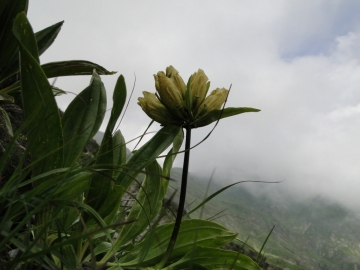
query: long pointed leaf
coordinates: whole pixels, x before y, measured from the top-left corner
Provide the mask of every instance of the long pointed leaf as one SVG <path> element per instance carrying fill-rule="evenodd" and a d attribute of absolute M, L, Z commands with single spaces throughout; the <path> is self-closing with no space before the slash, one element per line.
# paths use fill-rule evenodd
<path fill-rule="evenodd" d="M 97 64 L 88 61 L 80 60 L 68 60 L 70 61 L 50 62 L 52 63 L 43 64 L 42 67 L 44 71 L 48 78 L 58 77 L 63 76 L 86 75 L 92 75 L 94 68 L 99 75 L 111 75 L 117 72 L 107 70 L 103 67 Z"/>
<path fill-rule="evenodd" d="M 163 269 L 164 270 L 172 270 L 189 269 L 193 269 L 197 267 L 208 269 L 222 269 L 245 270 L 262 270 L 259 266 L 247 256 L 231 251 L 213 248 L 205 247 L 197 247 L 189 252 L 182 258 L 178 261 L 174 263 Z"/>
<path fill-rule="evenodd" d="M 165 158 L 163 168 L 163 175 L 165 179 L 163 179 L 163 184 L 164 192 L 166 195 L 167 187 L 168 189 L 169 179 L 173 163 L 181 146 L 183 142 L 184 136 L 183 130 L 181 129 L 180 129 L 178 134 L 175 138 L 173 144 L 173 146 Z"/>
<path fill-rule="evenodd" d="M 149 164 L 156 158 L 165 150 L 169 147 L 179 132 L 180 127 L 171 125 L 164 127 L 160 130 L 145 144 L 141 148 L 135 152 L 117 178 L 116 182 L 121 185 L 126 189 L 128 188 L 133 180 L 141 171 L 144 168 Z"/>
<path fill-rule="evenodd" d="M 121 74 L 117 81 L 113 95 L 113 107 L 111 111 L 111 115 L 99 150 L 96 159 L 96 164 L 98 165 L 102 164 L 107 165 L 118 165 L 115 162 L 116 155 L 118 155 L 118 149 L 114 150 L 115 147 L 114 142 L 112 135 L 115 125 L 121 113 L 124 104 L 126 99 L 126 87 L 124 78 Z M 111 192 L 113 183 L 112 183 L 111 179 L 113 175 L 113 171 L 106 171 L 103 175 L 97 174 L 93 175 L 93 176 L 87 197 L 87 201 L 95 210 L 99 210 L 104 201 L 106 200 L 109 193 Z M 112 209 L 117 208 L 118 202 L 114 201 L 115 204 L 112 206 L 107 206 L 110 208 L 104 212 L 102 217 L 104 218 L 110 213 Z"/>
<path fill-rule="evenodd" d="M 194 212 L 205 204 L 219 194 L 229 188 L 233 186 L 244 182 L 245 181 L 241 181 L 225 186 L 227 187 L 222 188 L 219 190 L 215 192 L 206 198 L 197 206 L 186 214 L 186 216 L 188 216 Z"/>
<path fill-rule="evenodd" d="M 177 241 L 173 251 L 169 259 L 169 261 L 182 257 L 196 246 L 200 246 L 217 248 L 222 246 L 235 238 L 237 234 L 231 232 L 218 224 L 208 221 L 194 219 L 192 220 L 184 220 L 181 225 Z M 149 251 L 145 259 L 141 263 L 139 262 L 138 253 L 146 242 L 146 238 L 140 243 L 127 255 L 120 260 L 122 266 L 135 267 L 143 267 L 157 264 L 161 259 L 167 247 L 173 229 L 174 223 L 162 225 L 156 228 Z M 150 235 L 146 237 L 152 237 Z"/>
<path fill-rule="evenodd" d="M 100 76 L 94 72 L 90 85 L 81 92 L 70 104 L 62 116 L 64 140 L 65 143 L 64 148 L 64 162 L 65 166 L 70 166 L 75 161 L 76 161 L 82 152 L 85 145 L 98 131 L 102 123 L 106 110 L 106 93 L 104 85 L 101 80 Z"/>
<path fill-rule="evenodd" d="M 6 4 L 6 6 L 2 6 L 3 11 L 1 12 L 0 21 L 0 81 L 5 78 L 9 75 L 7 70 L 10 68 L 11 60 L 17 52 L 18 46 L 17 41 L 12 32 L 13 24 L 14 20 L 18 13 L 23 11 L 27 11 L 28 4 L 28 0 L 14 0 L 10 1 L 1 1 L 2 5 Z"/>
<path fill-rule="evenodd" d="M 112 178 L 112 171 L 108 170 L 103 172 L 102 174 L 94 174 L 92 178 L 86 198 L 86 202 L 93 208 L 98 211 L 104 202 L 107 198 L 112 188 L 113 183 Z M 111 133 L 107 130 L 106 130 L 99 150 L 96 157 L 96 165 L 113 165 L 114 156 L 113 155 L 113 139 Z M 114 206 L 109 206 L 109 208 L 102 216 L 103 218 L 110 213 L 112 209 L 116 206 L 117 202 L 116 201 Z"/>
<path fill-rule="evenodd" d="M 261 110 L 253 108 L 241 107 L 237 108 L 229 107 L 230 108 L 226 108 L 223 110 L 214 110 L 208 113 L 202 117 L 191 123 L 192 128 L 196 128 L 208 125 L 213 122 L 217 121 L 220 119 L 248 112 L 258 112 Z"/>
<path fill-rule="evenodd" d="M 20 62 L 22 94 L 25 117 L 29 118 L 34 111 L 38 113 L 32 124 L 33 129 L 28 133 L 29 144 L 28 149 L 30 152 L 33 160 L 41 159 L 45 153 L 53 152 L 53 154 L 48 156 L 40 162 L 35 165 L 33 172 L 34 175 L 57 168 L 61 166 L 63 157 L 62 148 L 63 142 L 61 125 L 59 111 L 49 83 L 45 75 L 38 62 L 38 55 L 36 41 L 30 25 L 23 11 L 16 18 L 14 24 L 14 35 L 18 40 L 21 58 Z M 33 58 L 32 53 L 35 54 Z"/>
<path fill-rule="evenodd" d="M 43 54 L 52 44 L 55 40 L 57 36 L 60 31 L 64 21 L 61 21 L 38 32 L 35 35 L 39 52 L 39 55 Z"/>
<path fill-rule="evenodd" d="M 117 239 L 114 244 L 114 250 L 117 250 L 124 244 L 141 233 L 146 227 L 150 225 L 149 222 L 151 222 L 159 212 L 161 208 L 164 195 L 163 189 L 161 183 L 162 171 L 159 165 L 155 159 L 153 162 L 146 167 L 146 177 L 142 184 L 142 186 L 137 195 L 137 200 L 134 204 L 127 218 L 128 221 L 135 220 L 137 221 L 122 228 Z"/>
<path fill-rule="evenodd" d="M 126 99 L 126 93 L 127 95 L 125 80 L 123 76 L 124 75 L 120 75 L 118 79 L 114 90 L 113 97 L 113 107 L 111 111 L 111 114 L 107 129 L 112 133 L 113 133 L 115 125 L 121 113 L 125 103 Z"/>
<path fill-rule="evenodd" d="M 58 23 L 44 29 L 36 33 L 35 32 L 35 36 L 39 53 L 39 56 L 47 50 L 52 44 L 60 31 L 63 21 Z M 9 62 L 6 74 L 10 76 L 6 80 L 9 82 L 14 80 L 14 76 L 17 77 L 15 73 L 18 72 L 19 68 L 19 63 L 18 50 L 17 48 L 14 54 L 14 55 Z"/>

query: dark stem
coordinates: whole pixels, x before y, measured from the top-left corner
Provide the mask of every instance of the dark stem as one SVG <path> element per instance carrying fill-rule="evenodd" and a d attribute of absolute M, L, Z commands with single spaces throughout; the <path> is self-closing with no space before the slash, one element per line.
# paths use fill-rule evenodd
<path fill-rule="evenodd" d="M 177 215 L 174 227 L 170 241 L 164 256 L 162 260 L 157 267 L 163 268 L 167 262 L 172 252 L 176 242 L 182 219 L 185 203 L 187 184 L 190 153 L 191 130 L 191 126 L 185 126 L 186 133 L 185 148 L 183 167 L 181 187 L 179 203 L 178 208 Z"/>

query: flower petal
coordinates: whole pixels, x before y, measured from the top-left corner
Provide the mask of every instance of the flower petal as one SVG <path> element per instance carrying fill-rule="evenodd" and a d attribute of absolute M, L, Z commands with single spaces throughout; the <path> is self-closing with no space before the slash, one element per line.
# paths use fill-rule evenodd
<path fill-rule="evenodd" d="M 227 97 L 229 92 L 230 91 L 224 88 L 218 88 L 214 90 L 213 90 L 209 96 L 201 103 L 198 109 L 196 117 L 197 116 L 201 116 L 205 114 L 214 110 L 220 110 Z"/>
<path fill-rule="evenodd" d="M 205 74 L 203 70 L 199 69 L 198 68 L 198 72 L 195 72 L 191 77 L 190 87 L 191 91 L 192 99 L 192 109 L 193 111 L 197 111 L 198 106 L 203 102 L 207 93 L 208 88 L 207 86 L 208 78 Z"/>
<path fill-rule="evenodd" d="M 143 93 L 144 97 L 139 97 L 138 100 L 138 105 L 140 105 L 143 110 L 150 118 L 159 123 L 163 125 L 174 124 L 179 124 L 179 122 L 174 119 L 174 118 L 165 107 L 158 99 L 154 93 L 152 93 L 144 91 Z"/>
<path fill-rule="evenodd" d="M 177 109 L 182 108 L 184 103 L 182 95 L 180 91 L 173 82 L 170 78 L 166 77 L 165 73 L 161 71 L 154 75 L 155 81 L 155 86 L 160 96 L 161 101 L 166 107 L 177 108 Z"/>
<path fill-rule="evenodd" d="M 183 99 L 184 99 L 185 94 L 186 90 L 186 86 L 182 78 L 179 74 L 179 72 L 172 66 L 170 66 L 166 68 L 166 77 L 168 77 L 173 83 L 181 94 Z"/>

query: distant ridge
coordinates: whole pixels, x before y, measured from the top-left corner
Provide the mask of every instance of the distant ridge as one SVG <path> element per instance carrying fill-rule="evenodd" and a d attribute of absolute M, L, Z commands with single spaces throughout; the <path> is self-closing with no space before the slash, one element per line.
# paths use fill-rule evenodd
<path fill-rule="evenodd" d="M 333 270 L 342 269 L 347 270 L 360 269 L 360 219 L 341 205 L 319 197 L 300 202 L 290 199 L 273 200 L 270 195 L 256 196 L 251 194 L 243 185 L 239 184 L 231 187 L 207 203 L 204 208 L 194 213 L 191 217 L 213 220 L 233 231 L 239 233 L 238 238 L 258 250 L 261 246 L 274 224 L 275 228 L 264 249 L 268 262 L 272 265 L 293 270 L 326 269 Z M 204 199 L 208 184 L 209 178 L 190 173 L 188 182 L 187 211 L 193 209 Z M 169 195 L 176 189 L 179 190 L 182 168 L 174 168 L 171 173 L 171 178 L 177 181 L 170 181 Z M 208 196 L 226 185 L 219 185 L 221 179 L 214 178 L 209 189 Z M 178 202 L 178 196 L 173 202 Z"/>

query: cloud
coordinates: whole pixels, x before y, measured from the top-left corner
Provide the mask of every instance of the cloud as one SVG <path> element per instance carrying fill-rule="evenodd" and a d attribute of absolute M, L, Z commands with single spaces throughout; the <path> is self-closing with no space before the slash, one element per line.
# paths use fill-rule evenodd
<path fill-rule="evenodd" d="M 192 151 L 190 170 L 209 175 L 214 167 L 224 183 L 245 179 L 276 181 L 286 179 L 284 183 L 273 186 L 257 184 L 253 189 L 271 192 L 284 192 L 303 197 L 319 194 L 330 197 L 352 207 L 360 207 L 357 197 L 360 187 L 357 181 L 360 171 L 360 158 L 357 148 L 360 143 L 360 126 L 359 113 L 360 95 L 359 56 L 360 36 L 359 17 L 360 5 L 354 1 L 270 1 L 228 1 L 216 2 L 206 1 L 108 2 L 82 1 L 65 1 L 60 2 L 30 2 L 29 17 L 36 31 L 65 18 L 65 25 L 53 46 L 42 58 L 43 62 L 71 59 L 84 59 L 96 62 L 111 70 L 117 70 L 125 76 L 129 93 L 136 77 L 135 93 L 120 127 L 127 140 L 140 135 L 150 121 L 135 102 L 144 90 L 155 91 L 152 74 L 164 69 L 170 64 L 176 67 L 185 80 L 199 68 L 204 69 L 211 82 L 211 88 L 233 86 L 227 106 L 247 106 L 261 109 L 261 113 L 250 113 L 222 120 L 209 139 Z M 77 93 L 88 85 L 90 78 L 60 78 L 56 83 L 60 88 Z M 109 107 L 116 76 L 102 77 L 109 96 Z M 200 141 L 211 129 L 206 128 L 193 130 L 193 144 Z M 69 95 L 58 100 L 60 108 L 65 108 L 73 96 Z M 176 165 L 181 166 L 181 159 L 177 158 Z"/>

